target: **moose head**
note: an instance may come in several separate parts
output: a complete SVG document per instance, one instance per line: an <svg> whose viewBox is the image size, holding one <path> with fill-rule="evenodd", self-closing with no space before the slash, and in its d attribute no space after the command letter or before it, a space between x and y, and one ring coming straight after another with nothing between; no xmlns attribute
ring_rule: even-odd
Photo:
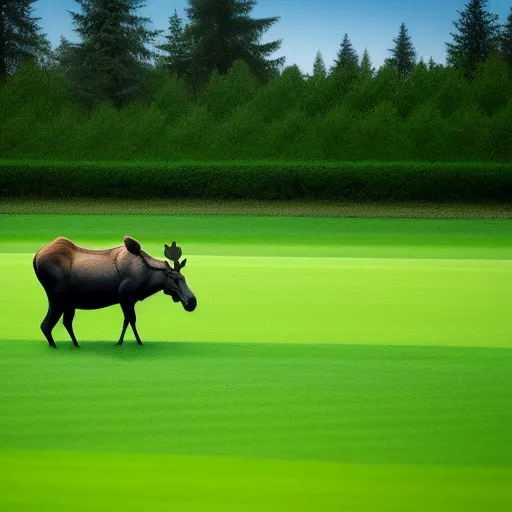
<svg viewBox="0 0 512 512"><path fill-rule="evenodd" d="M165 294L170 295L174 302L181 302L186 311L192 311L196 308L197 302L196 298L189 288L184 277L181 273L181 269L185 267L187 259L185 259L181 262L179 261L182 255L182 249L176 245L174 240L170 246L165 244L164 256L174 263L173 269L168 263L167 279L166 284L163 290Z"/></svg>

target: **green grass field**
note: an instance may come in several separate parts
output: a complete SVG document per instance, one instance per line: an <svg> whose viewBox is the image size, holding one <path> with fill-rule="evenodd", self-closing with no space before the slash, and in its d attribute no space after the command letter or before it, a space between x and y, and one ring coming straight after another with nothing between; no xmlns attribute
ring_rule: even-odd
<svg viewBox="0 0 512 512"><path fill-rule="evenodd" d="M0 345L0 510L391 510L501 511L512 507L512 308L512 219L360 219L309 217L0 214L0 253L2 330ZM74 349L61 323L53 330L59 350L50 350L38 327L46 312L46 297L32 270L32 258L37 249L58 235L66 235L82 246L104 248L120 244L125 233L136 237L153 256L163 257L163 244L177 239L189 261L184 272L199 301L197 311L189 314L161 293L137 305L138 328L145 345L137 346L130 331L123 347L115 347L123 319L118 306L97 311L77 311L74 328L82 349Z"/></svg>

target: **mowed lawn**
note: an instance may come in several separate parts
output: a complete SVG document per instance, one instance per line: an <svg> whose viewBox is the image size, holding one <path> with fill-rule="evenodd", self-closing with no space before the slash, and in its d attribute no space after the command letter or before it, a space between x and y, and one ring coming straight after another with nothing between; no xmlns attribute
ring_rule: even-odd
<svg viewBox="0 0 512 512"><path fill-rule="evenodd" d="M0 509L7 510L462 510L504 510L512 506L512 305L512 220L361 219L245 216L35 215L0 215L0 253L2 330L0 345ZM183 271L198 299L198 310L189 314L161 293L137 305L138 327L145 346L137 346L130 331L123 347L115 346L123 321L118 306L97 311L77 311L74 328L82 349L74 349L61 323L53 330L59 350L50 350L38 327L47 310L45 295L32 270L32 259L37 249L60 234L86 247L105 248L121 244L125 233L135 237L150 254L163 258L163 244L177 240L189 262Z"/></svg>

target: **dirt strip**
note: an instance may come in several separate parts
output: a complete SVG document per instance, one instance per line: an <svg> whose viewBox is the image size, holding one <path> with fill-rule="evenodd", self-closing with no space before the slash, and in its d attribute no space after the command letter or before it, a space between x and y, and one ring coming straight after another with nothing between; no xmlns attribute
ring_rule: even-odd
<svg viewBox="0 0 512 512"><path fill-rule="evenodd" d="M388 203L375 202L371 203L349 203L317 201L249 201L239 200L225 201L185 200L167 200L163 199L145 200L91 199L55 200L23 199L0 198L0 214L116 214L171 215L252 215L340 217L378 218L476 218L497 219L512 218L512 203L503 204L436 203L426 202Z"/></svg>

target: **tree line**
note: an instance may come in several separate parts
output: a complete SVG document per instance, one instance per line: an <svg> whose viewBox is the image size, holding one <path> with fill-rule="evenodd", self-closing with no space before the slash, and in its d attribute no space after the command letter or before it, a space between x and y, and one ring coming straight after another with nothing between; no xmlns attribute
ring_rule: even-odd
<svg viewBox="0 0 512 512"><path fill-rule="evenodd" d="M32 12L33 0L0 0L0 63L4 84L0 89L0 155L57 158L148 158L153 159L202 158L221 159L236 156L242 158L324 159L353 160L367 159L486 160L509 161L512 147L512 8L504 25L487 8L487 0L469 0L454 25L453 41L447 44L447 65L419 60L405 24L401 25L388 59L376 71L366 48L360 59L346 33L332 65L328 70L320 52L315 57L312 75L304 75L295 64L284 68L284 58L269 58L280 48L281 40L262 44L259 38L278 18L254 19L249 16L256 2L251 0L189 0L186 25L175 10L162 44L155 43L159 33L148 28L150 20L136 15L144 3L138 0L75 0L82 10L70 14L80 41L74 44L64 39L52 51Z"/></svg>
<svg viewBox="0 0 512 512"><path fill-rule="evenodd" d="M280 17L257 19L250 16L256 0L189 0L185 11L188 21L185 25L176 10L170 17L164 44L155 44L162 31L150 30L151 19L138 16L137 12L146 4L141 0L74 0L81 11L69 13L79 42L74 44L62 37L59 46L53 50L33 13L35 0L0 0L0 80L13 75L24 60L31 60L59 71L68 78L68 84L76 99L86 104L95 104L107 100L120 107L141 96L149 80L150 70L161 68L184 80L189 90L196 92L206 85L214 71L223 77L237 60L243 60L259 83L264 84L279 73L285 62L285 57L269 58L281 47L281 40L261 44L260 38ZM457 31L451 34L453 41L446 44L448 65L462 69L469 79L473 76L478 65L484 63L492 53L499 53L512 65L512 6L505 24L500 24L497 16L487 10L487 0L469 0L455 25ZM384 65L395 68L402 78L407 78L416 63L417 55L406 27L403 22ZM369 55L365 48L361 62L346 33L329 74L341 70L374 74ZM314 74L325 73L322 56L318 51L314 64ZM431 58L429 66L435 65Z"/></svg>

